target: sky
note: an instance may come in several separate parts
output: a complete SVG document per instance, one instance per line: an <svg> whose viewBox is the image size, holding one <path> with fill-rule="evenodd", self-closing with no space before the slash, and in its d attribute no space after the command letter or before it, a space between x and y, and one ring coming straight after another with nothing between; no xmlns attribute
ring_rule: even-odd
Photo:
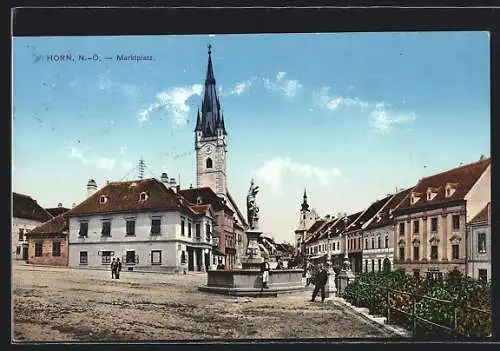
<svg viewBox="0 0 500 351"><path fill-rule="evenodd" d="M423 32L387 33L322 33L300 34L67 37L13 38L12 191L33 196L43 207L55 207L60 202L66 207L85 201L87 181L93 177L100 188L108 181L138 179L137 163L142 156L146 164L144 178L159 178L162 172L179 179L182 187L196 186L194 143L194 125L201 100L208 56L207 44L212 44L212 59L228 136L227 171L229 191L245 214L246 197L252 176L260 189L257 200L260 211L260 228L278 241L293 242L303 193L307 188L308 202L320 215L357 212L398 189L414 186L419 178L479 160L481 155L490 156L490 67L489 38L486 32ZM118 60L117 55L143 55L144 60ZM49 56L61 54L75 60L50 61ZM97 59L80 60L80 55Z"/></svg>

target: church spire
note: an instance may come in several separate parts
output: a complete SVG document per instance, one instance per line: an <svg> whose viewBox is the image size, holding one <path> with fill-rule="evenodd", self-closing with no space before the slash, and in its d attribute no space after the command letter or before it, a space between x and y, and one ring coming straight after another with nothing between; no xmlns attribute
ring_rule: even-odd
<svg viewBox="0 0 500 351"><path fill-rule="evenodd" d="M309 204L307 202L307 198L306 189L304 189L303 200L303 202L301 206L301 212L309 212Z"/></svg>
<svg viewBox="0 0 500 351"><path fill-rule="evenodd" d="M208 44L208 61L202 105L202 112L200 129L203 136L215 136L216 130L218 126L220 118L220 104L216 89L216 84L211 55L211 50L212 46Z"/></svg>

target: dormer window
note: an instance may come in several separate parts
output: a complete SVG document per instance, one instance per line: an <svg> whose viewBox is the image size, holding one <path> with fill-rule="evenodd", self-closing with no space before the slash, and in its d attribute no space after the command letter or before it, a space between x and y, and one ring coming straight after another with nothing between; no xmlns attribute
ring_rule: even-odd
<svg viewBox="0 0 500 351"><path fill-rule="evenodd" d="M140 195L140 201L144 201L147 200L148 196L149 195L145 192L141 192Z"/></svg>
<svg viewBox="0 0 500 351"><path fill-rule="evenodd" d="M412 205L418 202L422 196L422 193L412 192L410 197L410 201Z"/></svg>
<svg viewBox="0 0 500 351"><path fill-rule="evenodd" d="M440 188L435 188L429 187L426 194L427 196L427 201L429 201L433 200L435 196L436 196L439 189Z"/></svg>
<svg viewBox="0 0 500 351"><path fill-rule="evenodd" d="M445 187L445 197L447 198L452 196L456 190L457 183L447 183Z"/></svg>
<svg viewBox="0 0 500 351"><path fill-rule="evenodd" d="M102 195L99 200L100 204L105 204L107 202L108 198L106 195Z"/></svg>
<svg viewBox="0 0 500 351"><path fill-rule="evenodd" d="M199 197L197 197L196 202L198 204L202 204L202 199L199 195Z"/></svg>

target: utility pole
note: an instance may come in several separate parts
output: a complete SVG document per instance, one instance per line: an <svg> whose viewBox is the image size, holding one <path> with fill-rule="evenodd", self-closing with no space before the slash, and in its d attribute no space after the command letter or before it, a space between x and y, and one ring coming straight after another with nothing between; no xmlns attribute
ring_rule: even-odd
<svg viewBox="0 0 500 351"><path fill-rule="evenodd" d="M144 177L144 173L146 166L144 159L141 157L138 164L139 179L141 179L141 181Z"/></svg>

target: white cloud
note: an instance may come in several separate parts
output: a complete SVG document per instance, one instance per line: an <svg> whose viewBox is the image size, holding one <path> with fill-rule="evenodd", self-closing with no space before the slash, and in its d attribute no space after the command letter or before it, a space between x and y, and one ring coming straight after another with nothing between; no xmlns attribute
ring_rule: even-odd
<svg viewBox="0 0 500 351"><path fill-rule="evenodd" d="M382 103L378 103L371 113L371 121L373 126L377 132L384 134L390 132L393 126L401 124L411 123L415 121L416 117L415 112L402 112L391 109L386 104Z"/></svg>
<svg viewBox="0 0 500 351"><path fill-rule="evenodd" d="M342 174L340 170L334 167L328 169L305 163L295 162L289 157L276 157L264 163L264 164L256 173L256 177L267 183L276 190L280 187L282 181L285 174L290 173L307 178L314 178L322 184L325 185L330 185L333 179L339 176Z"/></svg>
<svg viewBox="0 0 500 351"><path fill-rule="evenodd" d="M209 34L208 37L214 37L217 35L213 34Z"/></svg>
<svg viewBox="0 0 500 351"><path fill-rule="evenodd" d="M150 117L151 112L162 109L165 109L172 118L174 123L178 125L182 125L186 123L187 117L190 111L190 107L186 103L191 96L196 95L201 96L202 90L203 88L201 84L193 84L195 85L187 86L173 87L156 95L156 102L149 105L149 107L143 110L138 113L138 121L141 123L148 121Z"/></svg>
<svg viewBox="0 0 500 351"><path fill-rule="evenodd" d="M239 82L235 84L230 93L230 95L236 95L238 96L245 92L249 90L253 83L257 78L253 77L252 78L245 81ZM221 93L222 92L222 88L220 88Z"/></svg>
<svg viewBox="0 0 500 351"><path fill-rule="evenodd" d="M138 87L132 84L118 82L112 81L109 77L111 71L109 70L104 73L98 76L99 83L98 84L100 90L111 93L120 92L127 95L132 96L136 96L139 92Z"/></svg>
<svg viewBox="0 0 500 351"><path fill-rule="evenodd" d="M116 158L100 157L87 157L83 151L73 147L71 150L70 158L75 158L79 160L84 165L93 166L100 169L112 171L114 167L116 162Z"/></svg>
<svg viewBox="0 0 500 351"><path fill-rule="evenodd" d="M291 97L295 96L298 91L302 88L302 84L297 80L285 79L287 72L278 72L274 80L267 78L263 78L264 86L267 90L276 91L283 95L287 97Z"/></svg>
<svg viewBox="0 0 500 351"><path fill-rule="evenodd" d="M385 133L390 132L394 126L407 123L411 123L415 121L417 116L414 112L403 112L397 109L389 107L391 106L384 102L370 102L364 101L356 97L351 97L333 96L329 94L330 90L330 87L322 87L313 97L315 106L325 108L331 111L335 111L342 107L349 107L354 106L362 109L369 108L370 110L370 121L376 132Z"/></svg>
<svg viewBox="0 0 500 351"><path fill-rule="evenodd" d="M314 102L315 106L322 107L327 109L333 111L341 107L345 107L356 106L363 108L368 107L369 103L361 100L357 97L351 98L350 97L334 96L329 95L330 87L322 87L318 92L314 94Z"/></svg>

